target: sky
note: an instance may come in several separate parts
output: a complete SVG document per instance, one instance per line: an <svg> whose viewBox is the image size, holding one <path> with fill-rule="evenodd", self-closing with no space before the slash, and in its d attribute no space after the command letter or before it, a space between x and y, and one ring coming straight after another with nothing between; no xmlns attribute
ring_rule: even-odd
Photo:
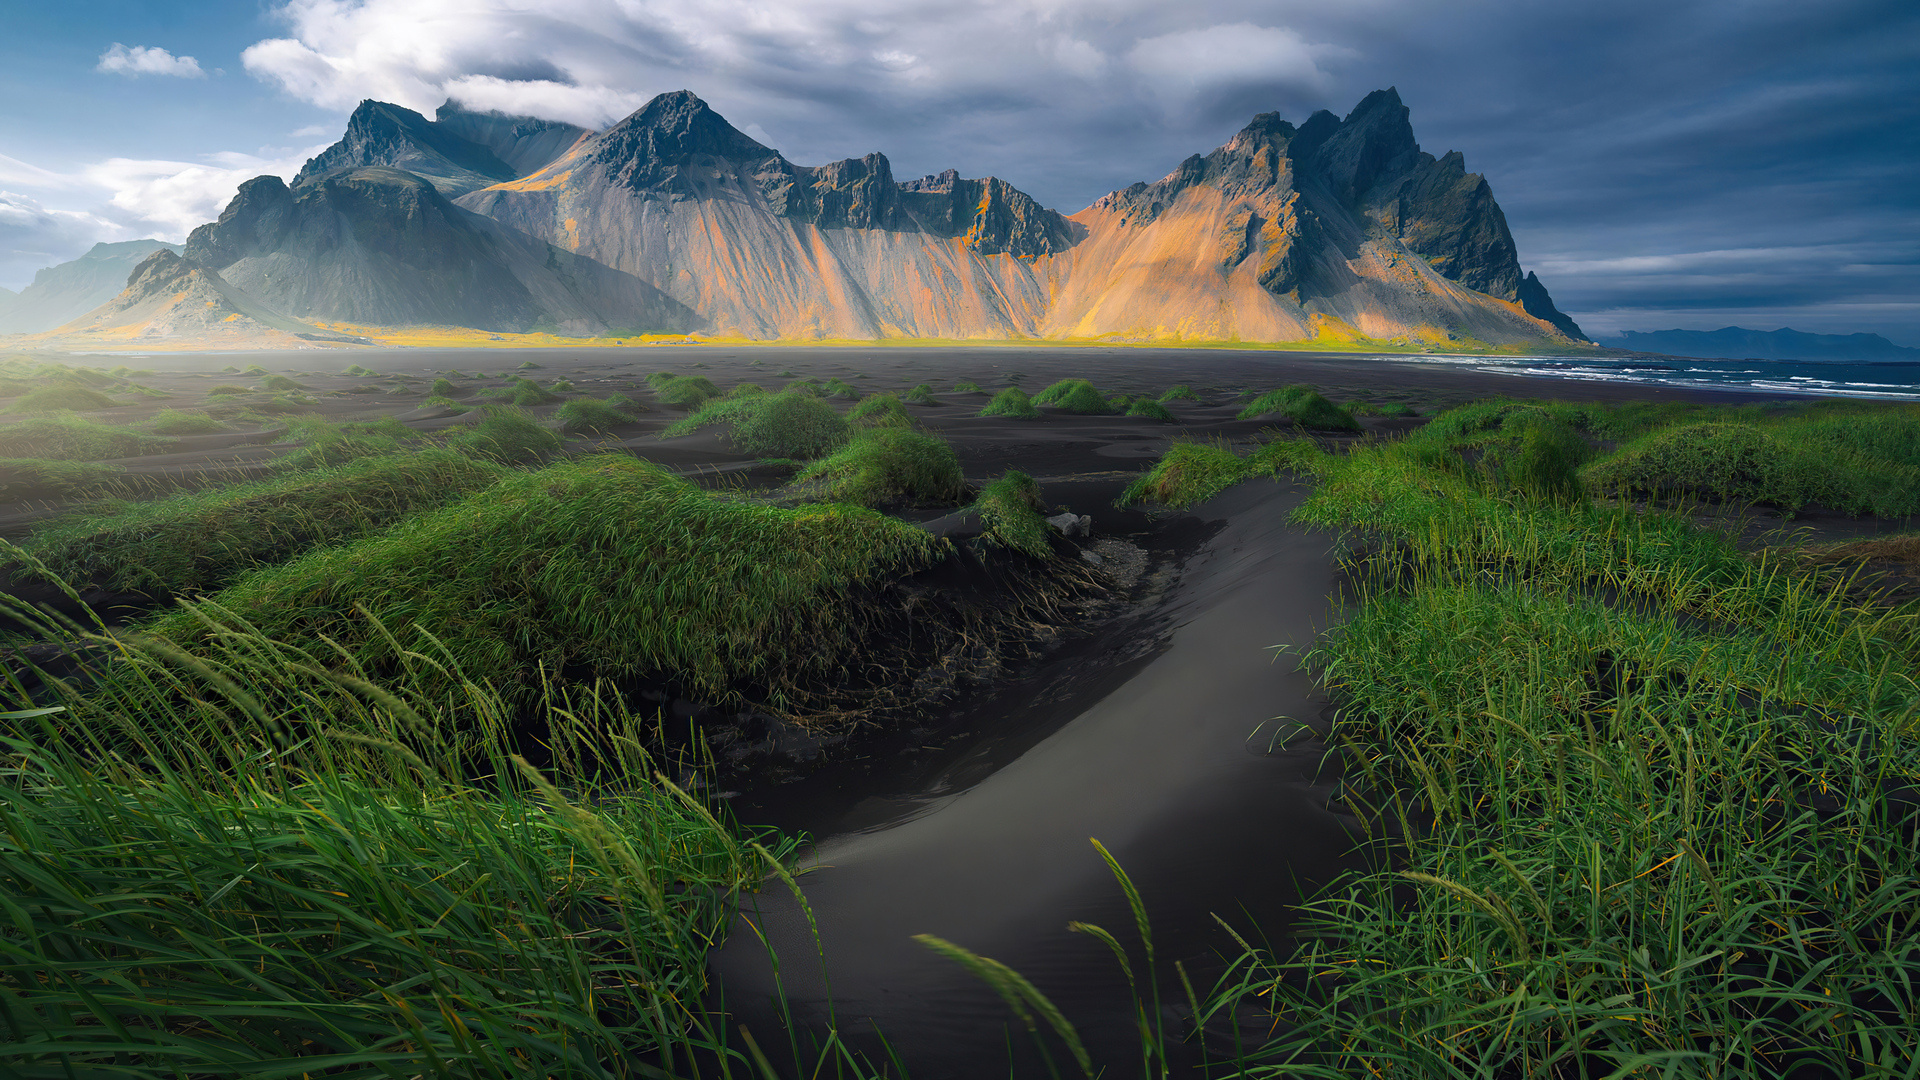
<svg viewBox="0 0 1920 1080"><path fill-rule="evenodd" d="M689 88L751 136L805 165L882 150L901 179L955 167L967 176L998 175L1064 213L1224 142L1256 113L1274 110L1297 123L1323 107L1343 116L1371 89L1396 86L1427 152L1458 150L1488 179L1513 231L1522 261L1589 333L1730 326L1872 333L1920 347L1920 6L1909 0L1341 0L756 0L197 0L193 3L0 1L0 287L23 288L38 268L76 257L95 243L151 236L174 241L215 216L243 179L293 172L339 135L354 104L370 96L430 113L442 100L604 127L658 93Z"/></svg>

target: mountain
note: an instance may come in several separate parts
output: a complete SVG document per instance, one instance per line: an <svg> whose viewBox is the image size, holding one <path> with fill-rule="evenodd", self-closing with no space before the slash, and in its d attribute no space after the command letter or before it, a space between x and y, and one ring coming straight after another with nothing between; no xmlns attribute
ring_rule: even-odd
<svg viewBox="0 0 1920 1080"><path fill-rule="evenodd" d="M125 285L129 273L152 252L164 249L178 254L180 246L149 239L113 243L99 243L80 258L38 271L30 284L19 293L0 296L0 334L36 333L61 325L112 299Z"/></svg>
<svg viewBox="0 0 1920 1080"><path fill-rule="evenodd" d="M266 306L296 318L379 326L430 324L521 331L543 328L569 334L597 334L610 328L691 329L697 322L692 314L645 282L525 235L449 203L431 179L390 166L362 166L298 178L291 187L272 175L245 182L217 221L194 230L182 253L189 262L217 271L225 281Z"/></svg>
<svg viewBox="0 0 1920 1080"><path fill-rule="evenodd" d="M443 105L432 118L388 103L362 102L340 141L309 161L290 185L268 175L245 183L217 221L195 230L182 252L183 265L204 270L231 306L290 320L358 326L435 325L566 334L688 332L766 339L938 338L1271 341L1383 339L1517 343L1585 337L1520 263L1506 221L1484 177L1468 173L1458 152L1436 158L1421 151L1396 91L1370 93L1345 119L1320 111L1298 126L1264 113L1212 154L1191 156L1165 178L1112 192L1071 217L1047 208L1000 177L963 178L956 169L901 182L882 153L801 166L735 128L691 92L664 93L606 131Z"/></svg>
<svg viewBox="0 0 1920 1080"><path fill-rule="evenodd" d="M715 333L763 337L1174 337L1208 340L1301 340L1324 332L1443 341L1465 335L1493 342L1585 337L1532 276L1522 276L1510 233L1483 177L1466 173L1458 153L1437 160L1420 152L1396 92L1370 94L1345 121L1320 112L1299 128L1266 113L1209 157L1192 156L1165 179L1112 193L1071 218L1047 209L1001 179L962 180L956 171L900 184L882 153L816 167L798 166L737 130L688 91L662 95L616 126L582 141L534 174L466 193L457 204L649 281L707 319Z"/></svg>
<svg viewBox="0 0 1920 1080"><path fill-rule="evenodd" d="M104 304L53 331L53 335L70 340L80 338L98 343L118 342L146 344L188 341L200 346L256 347L293 346L312 341L360 341L274 312L234 288L212 270L190 263L168 246L154 251L134 268L120 293Z"/></svg>
<svg viewBox="0 0 1920 1080"><path fill-rule="evenodd" d="M557 122L468 111L449 102L441 107L434 121L401 106L366 99L351 113L343 139L307 162L295 179L295 185L347 169L370 166L383 166L407 171L423 178L448 197L531 173L549 163L589 132L585 129Z"/></svg>
<svg viewBox="0 0 1920 1080"><path fill-rule="evenodd" d="M1438 342L1465 334L1491 343L1586 336L1556 308L1536 276L1522 274L1508 225L1483 176L1467 173L1457 151L1436 159L1420 150L1396 90L1372 92L1343 120L1321 110L1297 128L1274 113L1262 114L1211 155L1192 155L1165 178L1107 194L1073 219L1089 231L1056 303L1055 331L1088 336L1135 324L1168 335L1284 340L1312 337L1318 328L1346 326L1372 338L1407 337Z"/></svg>
<svg viewBox="0 0 1920 1080"><path fill-rule="evenodd" d="M1767 332L1731 326L1712 331L1671 330L1644 332L1628 331L1601 341L1607 347L1693 357L1742 359L1746 358L1851 361L1897 361L1920 362L1920 349L1899 346L1878 335L1863 333L1837 335L1804 333L1787 328Z"/></svg>

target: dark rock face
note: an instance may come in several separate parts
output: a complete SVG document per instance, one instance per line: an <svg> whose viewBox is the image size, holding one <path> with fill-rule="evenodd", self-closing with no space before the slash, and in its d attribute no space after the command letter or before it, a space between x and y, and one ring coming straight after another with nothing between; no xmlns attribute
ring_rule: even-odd
<svg viewBox="0 0 1920 1080"><path fill-rule="evenodd" d="M1275 114L1261 114L1212 155L1190 157L1162 180L1112 192L1094 205L1118 212L1124 225L1151 225L1186 188L1207 183L1244 202L1222 237L1222 264L1231 268L1245 259L1261 237L1268 241L1259 281L1271 291L1298 299L1330 292L1342 285L1342 274L1322 252L1337 248L1350 257L1359 239L1383 235L1398 239L1442 276L1474 290L1517 303L1573 339L1585 338L1576 325L1556 309L1538 277L1522 274L1509 227L1483 176L1466 172L1462 155L1454 151L1438 159L1420 150L1397 90L1371 92L1344 120L1320 110L1297 128Z"/></svg>
<svg viewBox="0 0 1920 1080"><path fill-rule="evenodd" d="M618 183L634 191L657 192L684 197L699 197L709 194L715 173L724 163L772 168L784 163L777 153L739 132L688 90L659 95L643 108L597 136L589 160L607 170Z"/></svg>
<svg viewBox="0 0 1920 1080"><path fill-rule="evenodd" d="M526 176L538 171L564 154L591 131L573 124L493 112L470 111L449 100L436 111L434 124L443 131L485 149L513 170L515 176Z"/></svg>
<svg viewBox="0 0 1920 1080"><path fill-rule="evenodd" d="M1526 312L1553 325L1572 340L1587 340L1587 335L1572 319L1557 309L1547 291L1534 273L1530 272L1518 287L1518 300Z"/></svg>
<svg viewBox="0 0 1920 1080"><path fill-rule="evenodd" d="M1009 254L1023 259L1063 251L1078 239L1078 226L999 178L965 179L951 168L939 174L900 184L901 202L922 230L939 236L961 237L966 245L984 254Z"/></svg>
<svg viewBox="0 0 1920 1080"><path fill-rule="evenodd" d="M522 175L488 147L464 137L449 127L430 121L418 113L396 105L368 100L357 106L340 141L307 162L295 179L296 184L347 169L381 165L420 175L449 197Z"/></svg>

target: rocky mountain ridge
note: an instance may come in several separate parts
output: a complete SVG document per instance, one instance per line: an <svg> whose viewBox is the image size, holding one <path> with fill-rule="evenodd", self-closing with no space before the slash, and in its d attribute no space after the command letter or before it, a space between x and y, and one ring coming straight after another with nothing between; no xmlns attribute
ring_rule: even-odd
<svg viewBox="0 0 1920 1080"><path fill-rule="evenodd" d="M256 302L290 318L373 326L429 324L576 334L692 331L757 338L1069 338L1282 341L1309 339L1514 342L1583 337L1534 276L1523 274L1504 218L1483 176L1467 173L1457 152L1436 159L1420 150L1397 92L1372 93L1344 119L1320 111L1298 126L1264 113L1212 154L1191 156L1165 178L1112 192L1076 215L1059 215L1000 178L963 179L956 170L901 182L881 152L815 166L798 165L735 128L689 91L662 94L606 131L443 106L432 120L396 105L363 101L340 141L308 162L290 186L270 176L248 182L215 222L195 230L183 254Z"/></svg>
<svg viewBox="0 0 1920 1080"><path fill-rule="evenodd" d="M1640 332L1628 331L1601 341L1608 346L1637 351L1706 358L1811 360L1816 361L1920 362L1920 348L1902 347L1877 334L1857 333L1844 335L1804 333L1787 327L1770 332L1731 326L1712 331L1673 330Z"/></svg>

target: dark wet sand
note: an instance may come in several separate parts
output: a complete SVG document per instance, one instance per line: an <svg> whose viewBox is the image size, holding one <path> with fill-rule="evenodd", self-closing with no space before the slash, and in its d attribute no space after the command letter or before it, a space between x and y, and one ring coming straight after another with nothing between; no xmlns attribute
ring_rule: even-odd
<svg viewBox="0 0 1920 1080"><path fill-rule="evenodd" d="M99 358L156 371L140 381L174 396L97 414L105 422L136 421L164 407L199 408L209 387L258 381L216 370L255 363L308 384L332 419L395 415L426 431L471 421L418 412L432 376L450 367L500 385L508 375L570 379L579 393L653 399L643 380L653 370L706 375L724 389L746 379L777 389L788 377L842 378L863 393L931 383L942 404L910 411L955 446L970 480L981 483L1016 467L1040 479L1047 502L1093 516L1096 536L1125 537L1150 551L1151 573L1134 612L1065 642L1052 657L914 727L841 748L804 780L743 790L732 802L742 821L806 831L818 839L803 881L821 927L842 1031L882 1030L920 1078L1007 1076L1006 1008L978 982L909 939L927 932L1014 965L1057 999L1110 1066L1127 1072L1138 1053L1117 967L1097 941L1065 931L1070 919L1094 922L1133 942L1132 917L1088 838L1106 843L1139 883L1154 919L1163 977L1181 959L1204 990L1229 943L1212 913L1247 931L1285 934L1289 905L1349 864L1347 822L1326 807L1330 785L1312 740L1268 752L1281 718L1319 724L1327 702L1294 660L1335 618L1332 537L1285 524L1302 491L1283 484L1247 484L1185 514L1159 518L1110 505L1120 488L1180 436L1246 440L1267 425L1234 419L1237 392L1305 382L1338 401L1405 402L1425 413L1490 396L1755 402L1753 395L1499 375L1339 355L1211 350L715 346L576 351L414 350ZM1189 383L1204 400L1171 404L1177 423L1057 414L1022 422L973 415L1013 378L1031 392L1063 377L1090 377L1106 393L1147 393ZM662 441L656 433L683 413L662 407L592 444L625 450L716 484L763 484L779 478L710 432ZM269 429L183 439L172 453L118 463L150 489L259 475L281 448ZM809 1026L822 1021L822 984L802 919L788 898L764 892L751 919L779 944L787 1002ZM766 1004L773 987L754 933L743 925L715 963L731 1003L768 1048L788 1043ZM35 501L0 506L0 536L17 539L64 505ZM406 391L333 396L330 392L392 381L336 374L349 363L415 379ZM146 598L88 596L119 618L144 610ZM1375 434L1406 429L1409 421L1366 420ZM1028 1050L1015 1051L1016 1075L1035 1075ZM958 380L978 382L985 393L951 393ZM45 587L18 587L17 595L53 600Z"/></svg>

